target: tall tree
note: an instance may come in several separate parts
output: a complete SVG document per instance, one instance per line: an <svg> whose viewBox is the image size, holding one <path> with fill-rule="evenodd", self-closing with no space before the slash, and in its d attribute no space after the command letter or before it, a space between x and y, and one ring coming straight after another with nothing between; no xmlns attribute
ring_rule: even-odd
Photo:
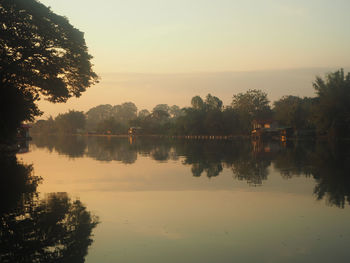
<svg viewBox="0 0 350 263"><path fill-rule="evenodd" d="M245 93L240 93L233 96L232 107L235 110L240 114L241 118L241 123L242 127L246 132L250 131L251 125L251 121L254 119L270 118L272 113L270 108L269 101L267 97L267 93L260 90L253 89L248 91Z"/></svg>
<svg viewBox="0 0 350 263"><path fill-rule="evenodd" d="M201 97L200 96L196 96L192 98L191 103L192 107L195 109L199 110L203 109L204 105L204 103Z"/></svg>
<svg viewBox="0 0 350 263"><path fill-rule="evenodd" d="M159 104L155 106L152 111L163 111L169 114L170 107L166 104Z"/></svg>
<svg viewBox="0 0 350 263"><path fill-rule="evenodd" d="M144 110L139 111L138 116L139 118L143 119L151 114L150 113L147 109L142 109Z"/></svg>
<svg viewBox="0 0 350 263"><path fill-rule="evenodd" d="M296 129L306 128L310 128L312 126L311 121L312 123L311 116L311 110L314 100L315 99L309 98L302 98L295 96L288 95L290 96L284 96L279 100L274 102L274 115L276 120L280 123L285 125L290 126Z"/></svg>
<svg viewBox="0 0 350 263"><path fill-rule="evenodd" d="M172 118L177 118L177 117L181 116L182 112L179 106L175 105L174 105L170 107L169 112Z"/></svg>
<svg viewBox="0 0 350 263"><path fill-rule="evenodd" d="M71 25L67 18L55 14L47 7L35 0L2 0L0 4L0 83L1 105L0 110L1 128L1 134L13 134L21 121L30 120L41 113L36 104L41 96L52 102L64 102L71 97L79 97L88 87L97 82L97 76L92 69L91 56L88 52L83 33ZM7 127L6 132L3 127Z"/></svg>
<svg viewBox="0 0 350 263"><path fill-rule="evenodd" d="M64 133L68 133L73 134L71 133L76 133L78 129L82 129L81 130L85 129L86 118L84 113L79 111L70 110L68 113L63 114L59 114L55 119L56 126L59 132Z"/></svg>
<svg viewBox="0 0 350 263"><path fill-rule="evenodd" d="M318 104L315 108L315 122L316 126L320 132L336 136L348 136L350 131L350 72L346 76L342 68L341 70L328 74L324 80L318 76L313 84L318 96Z"/></svg>
<svg viewBox="0 0 350 263"><path fill-rule="evenodd" d="M111 118L113 113L113 107L109 104L105 104L103 105L99 105L90 109L86 114L87 118L87 127L89 130L93 130L97 128L97 124L104 120Z"/></svg>
<svg viewBox="0 0 350 263"><path fill-rule="evenodd" d="M208 111L209 110L221 110L222 108L223 102L217 97L210 94L209 94L206 96L205 105Z"/></svg>
<svg viewBox="0 0 350 263"><path fill-rule="evenodd" d="M132 102L126 102L120 105L115 105L113 108L113 117L118 120L124 123L136 118L137 116L137 109L136 105Z"/></svg>

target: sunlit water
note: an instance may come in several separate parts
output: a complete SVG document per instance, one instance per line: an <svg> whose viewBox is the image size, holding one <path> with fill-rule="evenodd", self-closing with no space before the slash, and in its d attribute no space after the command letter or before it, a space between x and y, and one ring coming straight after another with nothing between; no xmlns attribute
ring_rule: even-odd
<svg viewBox="0 0 350 263"><path fill-rule="evenodd" d="M284 145L278 142L270 143L257 143L237 141L217 141L173 140L150 138L138 138L131 140L125 138L83 137L37 137L29 144L29 152L16 156L25 163L33 165L35 175L44 178L37 190L43 196L48 193L65 192L73 199L79 199L93 215L99 216L99 223L93 230L92 243L84 262L177 262L350 262L350 212L349 205L350 183L348 171L350 159L347 147L337 147L312 142Z"/></svg>

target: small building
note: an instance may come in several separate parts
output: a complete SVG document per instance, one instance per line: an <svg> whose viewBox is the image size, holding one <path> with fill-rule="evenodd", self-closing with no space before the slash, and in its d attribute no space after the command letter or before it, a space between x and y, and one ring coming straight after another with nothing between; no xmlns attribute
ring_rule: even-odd
<svg viewBox="0 0 350 263"><path fill-rule="evenodd" d="M21 126L17 129L17 133L16 138L19 140L31 140L32 138L30 137L29 130L30 126L27 124L21 124Z"/></svg>
<svg viewBox="0 0 350 263"><path fill-rule="evenodd" d="M142 134L143 129L140 127L130 127L128 130L128 134L129 136L133 136Z"/></svg>
<svg viewBox="0 0 350 263"><path fill-rule="evenodd" d="M252 122L252 126L253 130L265 128L263 129L277 129L279 127L278 122L270 119L265 119L267 120L253 120Z"/></svg>
<svg viewBox="0 0 350 263"><path fill-rule="evenodd" d="M289 127L280 126L277 121L271 120L254 120L252 123L252 130L251 134L253 139L263 139L268 138L277 139L282 141L286 141L289 136L290 138L293 134L293 128Z"/></svg>

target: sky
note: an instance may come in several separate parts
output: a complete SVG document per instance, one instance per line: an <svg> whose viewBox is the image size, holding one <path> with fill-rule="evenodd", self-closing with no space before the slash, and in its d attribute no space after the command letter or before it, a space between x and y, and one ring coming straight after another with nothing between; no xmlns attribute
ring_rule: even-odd
<svg viewBox="0 0 350 263"><path fill-rule="evenodd" d="M100 77L100 83L91 88L78 99L71 99L65 105L53 104L43 101L39 103L46 116L72 109L85 111L94 106L108 103L114 105L129 101L133 102L140 108L152 109L156 104L163 103L187 106L194 95L204 96L208 93L218 96L227 104L231 102L233 94L245 91L250 88L262 89L268 93L271 101L288 94L303 96L313 96L312 82L317 74L321 76L342 67L346 69L350 67L350 32L346 29L350 22L350 1L346 0L243 0L102 0L98 1L86 0L40 0L56 13L66 16L73 25L84 32L89 51L94 57L93 62L95 71Z"/></svg>

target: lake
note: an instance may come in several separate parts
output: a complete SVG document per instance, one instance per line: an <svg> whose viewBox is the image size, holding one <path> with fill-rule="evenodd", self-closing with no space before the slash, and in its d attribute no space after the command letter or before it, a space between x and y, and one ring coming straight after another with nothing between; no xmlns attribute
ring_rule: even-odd
<svg viewBox="0 0 350 263"><path fill-rule="evenodd" d="M240 140L186 140L146 137L134 138L70 136L36 136L16 159L2 161L2 166L20 178L3 185L2 236L0 255L1 262L49 262L89 262L153 262L311 262L350 262L350 173L350 152L348 144L333 144L317 142L255 142ZM32 172L32 176L21 175Z"/></svg>

